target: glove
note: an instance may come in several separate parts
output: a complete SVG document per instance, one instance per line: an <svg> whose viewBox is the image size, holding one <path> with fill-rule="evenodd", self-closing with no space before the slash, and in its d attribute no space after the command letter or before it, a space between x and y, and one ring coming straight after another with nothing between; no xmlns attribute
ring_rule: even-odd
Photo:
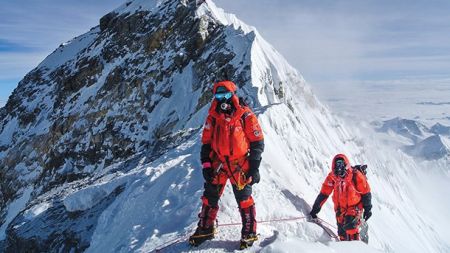
<svg viewBox="0 0 450 253"><path fill-rule="evenodd" d="M214 178L214 172L211 166L211 164L210 162L206 162L202 164L203 169L202 170L203 176L206 182L212 182Z"/></svg>
<svg viewBox="0 0 450 253"><path fill-rule="evenodd" d="M327 200L328 197L329 196L322 193L319 193L312 207L312 209L310 213L312 219L317 219L317 214L320 212L322 204Z"/></svg>
<svg viewBox="0 0 450 253"><path fill-rule="evenodd" d="M370 209L365 209L363 215L364 220L368 221L367 220L372 216L372 213Z"/></svg>
<svg viewBox="0 0 450 253"><path fill-rule="evenodd" d="M312 219L316 219L318 218L317 215L320 211L320 207L319 209L313 207L313 208L310 213L310 215Z"/></svg>
<svg viewBox="0 0 450 253"><path fill-rule="evenodd" d="M250 168L248 173L247 174L247 178L250 179L251 177L251 181L248 183L251 185L255 184L260 182L259 165L260 167L261 160L249 160L249 162Z"/></svg>
<svg viewBox="0 0 450 253"><path fill-rule="evenodd" d="M260 177L259 170L257 169L255 170L249 171L248 175L247 173L247 178L250 179L251 177L251 181L248 183L251 185L255 184L260 182Z"/></svg>

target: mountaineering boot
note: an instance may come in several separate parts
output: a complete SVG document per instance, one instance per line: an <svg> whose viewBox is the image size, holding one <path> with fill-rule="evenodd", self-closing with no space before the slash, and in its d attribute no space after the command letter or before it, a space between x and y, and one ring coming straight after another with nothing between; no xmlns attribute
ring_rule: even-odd
<svg viewBox="0 0 450 253"><path fill-rule="evenodd" d="M198 226L194 234L189 237L189 244L193 246L198 246L205 241L213 239L216 232L214 224L216 219L219 208L217 207L212 207L203 203L202 209L199 215L199 219Z"/></svg>
<svg viewBox="0 0 450 253"><path fill-rule="evenodd" d="M197 227L196 231L195 232L192 236L189 237L189 244L192 246L196 247L198 246L207 240L209 240L213 239L216 231L215 232L215 227L205 228Z"/></svg>
<svg viewBox="0 0 450 253"><path fill-rule="evenodd" d="M242 221L242 227L241 234L240 249L245 249L252 246L254 242L254 241L258 240L258 237L256 233L256 221L255 216L256 214L255 205L251 205L251 206L243 208L240 208L240 212Z"/></svg>
<svg viewBox="0 0 450 253"><path fill-rule="evenodd" d="M248 248L252 246L254 242L258 240L258 235L254 233L250 233L250 234L243 236L240 241L240 250L242 250Z"/></svg>

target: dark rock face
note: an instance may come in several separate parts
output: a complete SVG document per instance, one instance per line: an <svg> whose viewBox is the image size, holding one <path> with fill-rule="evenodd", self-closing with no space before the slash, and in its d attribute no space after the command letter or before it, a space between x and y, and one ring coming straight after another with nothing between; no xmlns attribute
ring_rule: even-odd
<svg viewBox="0 0 450 253"><path fill-rule="evenodd" d="M8 234L8 244L6 245L5 252L62 252L82 252L88 248L90 244L90 238L94 231L97 220L102 211L123 191L124 187L120 186L115 189L112 193L95 206L88 210L84 211L68 212L61 201L56 201L52 203L52 207L35 219L28 221L22 216L13 221L16 224L21 224L13 229L9 229ZM36 230L41 232L38 234L35 233Z"/></svg>
<svg viewBox="0 0 450 253"><path fill-rule="evenodd" d="M100 19L100 26L60 47L35 69L25 76L8 101L5 107L0 110L0 169L0 223L4 223L8 205L22 196L25 188L33 188L28 204L42 195L70 183L75 184L84 180L112 165L143 157L150 161L157 158L192 135L197 133L201 125L186 131L185 126L211 99L210 84L224 78L235 80L240 86L250 82L250 66L240 66L239 70L230 62L236 59L236 54L226 46L225 26L207 16L198 17L196 13L197 7L194 1L167 0L154 10L137 9L133 12L111 12ZM28 221L21 212L8 227L6 245L8 252L51 252L57 250L80 252L87 248L97 213L111 201L106 198L101 206L80 214L69 214L60 201L63 196L56 196L53 207L42 214L48 224L35 219ZM167 103L182 103L181 108L188 108L182 113L163 106ZM179 101L180 88L190 94L197 92L198 96ZM41 233L50 236L45 238L36 236ZM117 166L116 171L127 167Z"/></svg>

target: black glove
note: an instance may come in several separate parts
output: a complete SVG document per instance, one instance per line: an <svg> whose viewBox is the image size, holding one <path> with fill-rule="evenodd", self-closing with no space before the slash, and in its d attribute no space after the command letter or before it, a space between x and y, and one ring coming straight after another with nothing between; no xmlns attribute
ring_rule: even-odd
<svg viewBox="0 0 450 253"><path fill-rule="evenodd" d="M259 170L257 169L255 170L249 171L249 173L247 175L248 180L251 176L252 179L250 183L248 184L252 185L260 182L260 177Z"/></svg>
<svg viewBox="0 0 450 253"><path fill-rule="evenodd" d="M317 219L317 215L320 211L320 207L318 208L314 208L314 206L310 213L311 218L313 219Z"/></svg>
<svg viewBox="0 0 450 253"><path fill-rule="evenodd" d="M363 216L364 219L367 220L371 217L372 213L371 211L372 207L371 200L371 194L369 191L369 193L362 195L361 201L363 204L364 211Z"/></svg>
<svg viewBox="0 0 450 253"><path fill-rule="evenodd" d="M311 217L311 218L315 219L317 218L317 214L319 213L321 209L321 205L327 200L328 196L320 192L316 199L312 207L312 209L310 213Z"/></svg>
<svg viewBox="0 0 450 253"><path fill-rule="evenodd" d="M363 215L364 220L368 221L367 220L372 216L372 213L370 209L365 209Z"/></svg>
<svg viewBox="0 0 450 253"><path fill-rule="evenodd" d="M252 178L252 181L248 184L252 185L260 182L259 165L260 167L261 160L249 160L249 164L250 166L249 171L247 174L247 179Z"/></svg>
<svg viewBox="0 0 450 253"><path fill-rule="evenodd" d="M202 170L203 176L206 182L212 182L214 178L214 171L211 166L211 163L207 162L206 162L202 164L203 168Z"/></svg>

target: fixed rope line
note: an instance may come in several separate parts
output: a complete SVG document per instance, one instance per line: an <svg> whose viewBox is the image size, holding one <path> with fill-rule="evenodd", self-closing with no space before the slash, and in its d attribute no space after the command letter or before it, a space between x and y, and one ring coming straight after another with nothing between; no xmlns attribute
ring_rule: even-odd
<svg viewBox="0 0 450 253"><path fill-rule="evenodd" d="M304 216L300 216L302 217L294 217L286 218L274 219L258 221L256 222L259 224L269 223L276 222L290 221L306 219L308 217ZM242 223L229 223L227 224L218 224L218 228L219 227L233 226L242 225Z"/></svg>
<svg viewBox="0 0 450 253"><path fill-rule="evenodd" d="M331 224L320 218L317 219L319 220L325 224L336 230L338 228L336 226Z"/></svg>
<svg viewBox="0 0 450 253"><path fill-rule="evenodd" d="M158 253L167 248L179 242L188 238L190 233L192 229L189 231L184 235L177 238L171 240L155 248L154 252ZM257 221L258 224L270 223L275 222L282 222L300 220L306 219L309 217L305 216L300 216L298 217L294 217L282 218L265 220ZM237 226L243 224L240 222L238 223L232 223L218 224L217 227ZM330 224L319 218L322 221L329 226L335 228L334 226Z"/></svg>

